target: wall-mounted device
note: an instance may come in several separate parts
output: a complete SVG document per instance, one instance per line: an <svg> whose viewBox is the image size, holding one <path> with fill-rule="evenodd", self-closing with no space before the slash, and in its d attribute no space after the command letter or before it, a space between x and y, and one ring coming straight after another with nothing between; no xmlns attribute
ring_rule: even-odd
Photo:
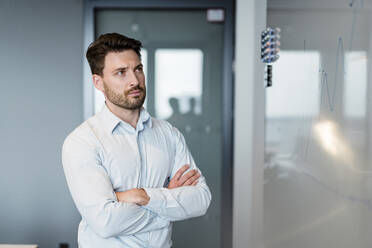
<svg viewBox="0 0 372 248"><path fill-rule="evenodd" d="M279 45L280 47L280 28L272 28L268 27L268 28L261 32L261 61L266 64L267 64L266 74L267 76L265 80L266 82L266 87L268 87L272 86L272 63L273 63L279 59L279 54L278 54L280 50Z"/></svg>

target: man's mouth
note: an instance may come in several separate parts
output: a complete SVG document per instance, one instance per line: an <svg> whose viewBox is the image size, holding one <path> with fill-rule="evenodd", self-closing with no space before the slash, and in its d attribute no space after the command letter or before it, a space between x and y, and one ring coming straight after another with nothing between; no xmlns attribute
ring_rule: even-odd
<svg viewBox="0 0 372 248"><path fill-rule="evenodd" d="M129 96L140 96L142 91L140 90L132 90L134 91L130 91L128 95Z"/></svg>

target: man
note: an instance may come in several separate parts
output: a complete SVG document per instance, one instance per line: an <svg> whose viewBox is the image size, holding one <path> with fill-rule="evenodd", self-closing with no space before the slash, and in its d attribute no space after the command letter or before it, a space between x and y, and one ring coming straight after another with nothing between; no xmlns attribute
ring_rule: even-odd
<svg viewBox="0 0 372 248"><path fill-rule="evenodd" d="M78 232L78 242L80 248L109 247L171 247L172 243L171 238L172 222L205 215L211 200L211 194L204 177L196 166L181 133L167 122L150 117L149 113L142 107L146 95L145 78L140 57L141 42L116 33L103 34L89 46L86 55L91 69L94 86L105 95L105 103L101 111L77 127L65 140L62 150L62 161L67 182L74 201L82 217Z"/></svg>

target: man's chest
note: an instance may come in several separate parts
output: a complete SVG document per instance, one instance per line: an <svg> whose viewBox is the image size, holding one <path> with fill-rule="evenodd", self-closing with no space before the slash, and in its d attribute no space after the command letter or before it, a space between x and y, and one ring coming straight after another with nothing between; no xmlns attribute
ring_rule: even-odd
<svg viewBox="0 0 372 248"><path fill-rule="evenodd" d="M109 137L105 137L101 143L103 148L100 153L101 161L111 180L114 189L120 191L138 187L162 187L171 173L174 157L174 152L169 141L164 135L160 135L156 133L145 132L141 132L137 134L128 134L118 133Z"/></svg>

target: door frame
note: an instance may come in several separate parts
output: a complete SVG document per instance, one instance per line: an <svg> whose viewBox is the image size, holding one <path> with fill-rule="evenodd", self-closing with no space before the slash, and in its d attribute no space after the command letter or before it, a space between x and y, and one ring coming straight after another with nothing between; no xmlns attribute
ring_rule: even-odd
<svg viewBox="0 0 372 248"><path fill-rule="evenodd" d="M233 213L232 215L233 190L232 186L233 182L233 118L234 108L233 104L234 80L233 74L235 22L235 1L223 0L180 0L176 1L156 0L128 0L124 1L106 0L84 0L84 23L83 66L83 105L84 121L94 114L94 92L89 65L85 57L85 53L90 43L94 41L95 29L95 11L98 9L167 9L171 10L210 9L220 8L225 10L224 32L223 71L223 77L222 81L223 87L223 102L222 107L223 125L222 129L223 145L222 157L223 157L221 198L221 247L232 248L232 223Z"/></svg>

